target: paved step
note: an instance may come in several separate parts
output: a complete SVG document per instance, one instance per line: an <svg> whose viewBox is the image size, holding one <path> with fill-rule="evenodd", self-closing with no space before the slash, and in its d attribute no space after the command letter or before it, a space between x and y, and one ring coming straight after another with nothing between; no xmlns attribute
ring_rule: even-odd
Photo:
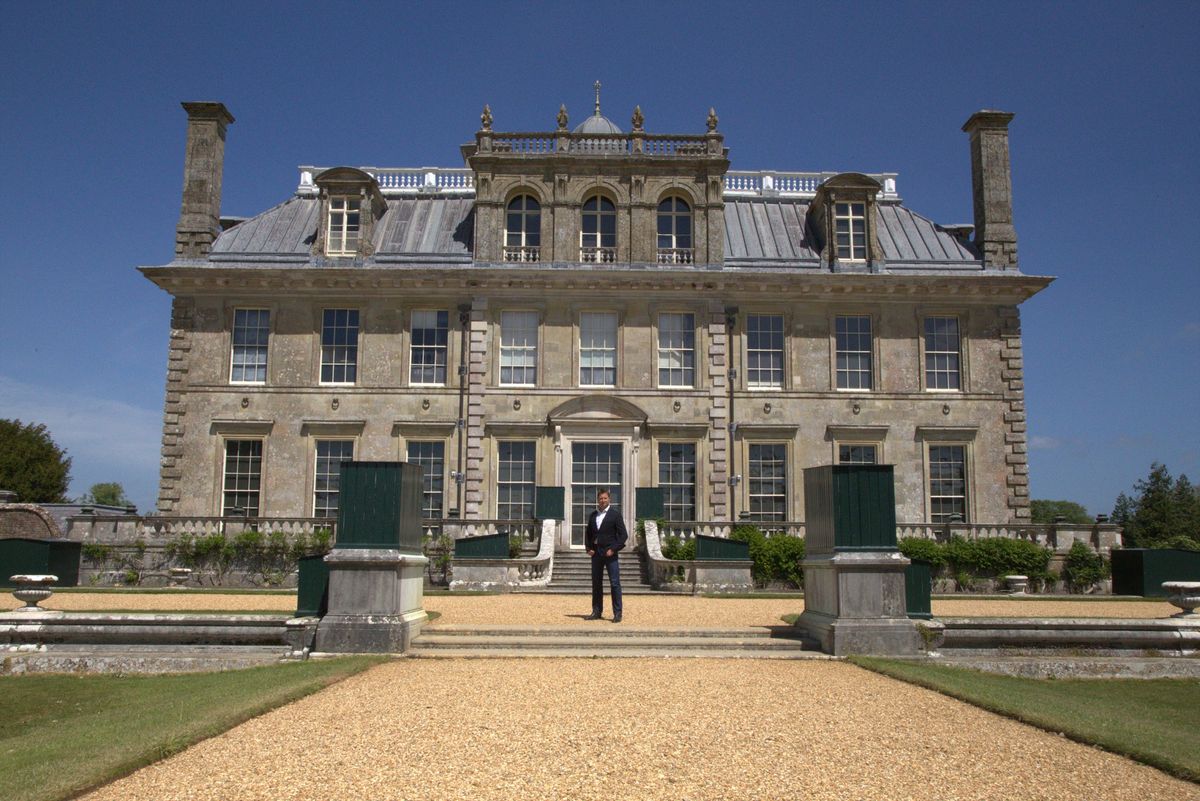
<svg viewBox="0 0 1200 801"><path fill-rule="evenodd" d="M555 553L552 577L549 586L539 591L550 593L565 594L591 594L591 558L583 551L564 551ZM623 594L638 595L652 592L640 554L634 551L624 550L618 556L621 572ZM604 584L607 594L608 585L606 577Z"/></svg>
<svg viewBox="0 0 1200 801"><path fill-rule="evenodd" d="M627 627L605 620L582 626L534 627L518 625L502 626L440 625L427 626L413 642L408 656L417 658L578 657L673 657L798 659L823 657L816 643L801 636L795 629L785 626L708 629Z"/></svg>
<svg viewBox="0 0 1200 801"><path fill-rule="evenodd" d="M35 673L168 673L229 670L276 664L284 659L287 649L282 646L271 647L251 646L195 646L177 645L159 646L137 645L48 645L36 650L5 650L0 665L0 675Z"/></svg>

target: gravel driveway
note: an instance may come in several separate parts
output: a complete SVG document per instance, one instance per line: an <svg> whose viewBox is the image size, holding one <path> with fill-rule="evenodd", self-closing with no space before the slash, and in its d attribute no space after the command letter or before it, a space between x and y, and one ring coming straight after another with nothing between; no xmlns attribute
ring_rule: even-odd
<svg viewBox="0 0 1200 801"><path fill-rule="evenodd" d="M1152 799L1200 799L1200 788L1120 757L1074 743L936 694L841 663L648 659L582 660L507 660L395 661L254 720L85 797L97 801L288 799L730 799L981 799L1145 801Z"/></svg>

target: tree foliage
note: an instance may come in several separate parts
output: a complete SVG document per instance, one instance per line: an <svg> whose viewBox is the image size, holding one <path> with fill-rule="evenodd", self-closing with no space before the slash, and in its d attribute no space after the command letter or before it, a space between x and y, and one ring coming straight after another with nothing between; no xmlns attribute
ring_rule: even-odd
<svg viewBox="0 0 1200 801"><path fill-rule="evenodd" d="M1200 550L1200 491L1184 474L1173 480L1167 466L1154 462L1147 478L1137 481L1131 494L1120 493L1114 506L1112 521L1123 527L1125 543L1128 547L1159 548L1170 547Z"/></svg>
<svg viewBox="0 0 1200 801"><path fill-rule="evenodd" d="M132 503L128 498L122 485L117 482L102 482L92 485L88 492L84 497L84 501L92 504L112 506L128 506Z"/></svg>
<svg viewBox="0 0 1200 801"><path fill-rule="evenodd" d="M1089 514L1084 506L1075 502L1063 500L1055 500L1033 499L1031 503L1031 519L1032 523L1047 524L1054 523L1057 517L1064 517L1066 523L1077 524L1090 524L1095 521Z"/></svg>
<svg viewBox="0 0 1200 801"><path fill-rule="evenodd" d="M51 503L65 500L70 479L69 474L71 460L63 449L58 447L43 424L23 424L20 420L0 419L0 488L16 492L20 503Z"/></svg>

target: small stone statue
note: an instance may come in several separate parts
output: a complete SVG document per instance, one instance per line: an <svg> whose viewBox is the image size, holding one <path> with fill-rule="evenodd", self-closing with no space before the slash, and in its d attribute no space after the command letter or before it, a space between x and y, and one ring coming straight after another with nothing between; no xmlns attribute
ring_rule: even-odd
<svg viewBox="0 0 1200 801"><path fill-rule="evenodd" d="M719 120L714 108L710 107L706 123L708 132L714 132L716 131Z"/></svg>
<svg viewBox="0 0 1200 801"><path fill-rule="evenodd" d="M566 131L568 127L568 116L565 104L561 104L557 116L558 131Z"/></svg>
<svg viewBox="0 0 1200 801"><path fill-rule="evenodd" d="M490 110L490 105L485 104L481 117L481 122L482 130L491 132L493 120L493 116Z"/></svg>
<svg viewBox="0 0 1200 801"><path fill-rule="evenodd" d="M632 130L638 132L643 131L644 121L644 116L640 108L640 105L636 105L632 117Z"/></svg>

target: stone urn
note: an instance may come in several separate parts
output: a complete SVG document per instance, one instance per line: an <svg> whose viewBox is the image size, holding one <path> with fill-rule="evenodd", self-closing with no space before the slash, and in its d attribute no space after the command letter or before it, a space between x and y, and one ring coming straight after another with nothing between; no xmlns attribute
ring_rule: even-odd
<svg viewBox="0 0 1200 801"><path fill-rule="evenodd" d="M1025 595L1028 583L1028 577L1024 575L1007 575L1003 577L1008 592L1015 595Z"/></svg>
<svg viewBox="0 0 1200 801"><path fill-rule="evenodd" d="M1162 586L1167 594L1169 603L1183 610L1172 617L1192 617L1200 619L1200 615L1195 611L1200 605L1200 582L1178 581L1162 582Z"/></svg>
<svg viewBox="0 0 1200 801"><path fill-rule="evenodd" d="M169 578L171 582L171 587L177 589L183 589L192 576L192 569L183 567L173 567L168 569Z"/></svg>
<svg viewBox="0 0 1200 801"><path fill-rule="evenodd" d="M53 594L52 585L58 581L58 577L54 575L28 574L10 576L10 580L16 587L12 593L18 600L22 601L25 605L14 610L19 612L44 611L37 606L38 603L47 599Z"/></svg>

